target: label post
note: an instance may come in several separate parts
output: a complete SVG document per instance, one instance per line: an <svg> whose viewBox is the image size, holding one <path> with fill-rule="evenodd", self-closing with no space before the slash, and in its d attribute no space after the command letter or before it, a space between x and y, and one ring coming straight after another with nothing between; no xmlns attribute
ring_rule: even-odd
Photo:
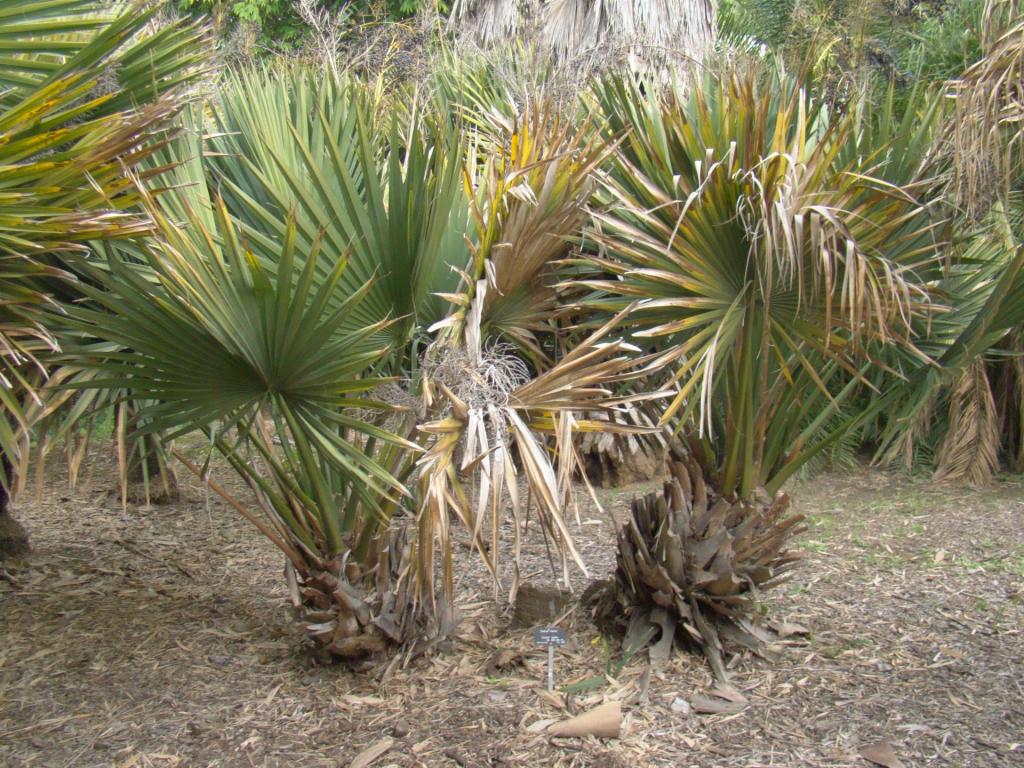
<svg viewBox="0 0 1024 768"><path fill-rule="evenodd" d="M535 629L533 635L534 643L538 645L543 645L547 647L547 691L553 691L553 685L554 677L553 673L554 655L554 646L566 645L567 639L566 632L562 629L554 627L540 628Z"/></svg>

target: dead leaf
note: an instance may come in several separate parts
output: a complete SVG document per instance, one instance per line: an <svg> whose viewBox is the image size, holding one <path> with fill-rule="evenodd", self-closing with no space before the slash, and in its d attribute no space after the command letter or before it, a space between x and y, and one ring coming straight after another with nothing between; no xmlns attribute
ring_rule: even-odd
<svg viewBox="0 0 1024 768"><path fill-rule="evenodd" d="M897 757L890 742L886 740L880 740L880 741L860 747L859 752L864 759L885 768L905 768L904 764Z"/></svg>
<svg viewBox="0 0 1024 768"><path fill-rule="evenodd" d="M809 629L797 623L783 620L778 621L770 621L768 626L782 639L796 635L799 636L805 636L809 634Z"/></svg>
<svg viewBox="0 0 1024 768"><path fill-rule="evenodd" d="M510 649L500 649L489 658L484 667L484 674L488 677L494 677L496 672L501 671L507 671L515 667L523 665L524 661L522 653L518 651Z"/></svg>
<svg viewBox="0 0 1024 768"><path fill-rule="evenodd" d="M565 737L574 736L594 736L604 738L619 738L622 724L622 713L620 701L612 701L601 705L570 719L554 723L548 727L547 732L553 736L561 736Z"/></svg>
<svg viewBox="0 0 1024 768"><path fill-rule="evenodd" d="M341 700L350 705L369 705L373 706L383 704L383 699L377 696L361 696L349 694L341 696Z"/></svg>
<svg viewBox="0 0 1024 768"><path fill-rule="evenodd" d="M687 716L691 713L692 707L690 703L681 697L676 697L671 703L670 708L672 711Z"/></svg>
<svg viewBox="0 0 1024 768"><path fill-rule="evenodd" d="M723 699L707 697L700 695L691 695L690 702L695 712L703 714L730 714L740 712L746 708L747 704L741 702L727 701Z"/></svg>
<svg viewBox="0 0 1024 768"><path fill-rule="evenodd" d="M558 709L562 710L566 710L566 704L565 697L560 693L543 690L542 691L538 691L539 697L548 704Z"/></svg>
<svg viewBox="0 0 1024 768"><path fill-rule="evenodd" d="M737 689L732 685L728 683L721 683L709 692L713 695L731 702L739 704L744 704L748 703L748 699Z"/></svg>
<svg viewBox="0 0 1024 768"><path fill-rule="evenodd" d="M368 768L378 758L390 749L394 745L395 740L391 738L385 738L379 740L358 754L350 764L350 768Z"/></svg>
<svg viewBox="0 0 1024 768"><path fill-rule="evenodd" d="M548 718L535 721L525 728L526 731L532 733L538 733L545 730L549 726L558 721L553 718Z"/></svg>

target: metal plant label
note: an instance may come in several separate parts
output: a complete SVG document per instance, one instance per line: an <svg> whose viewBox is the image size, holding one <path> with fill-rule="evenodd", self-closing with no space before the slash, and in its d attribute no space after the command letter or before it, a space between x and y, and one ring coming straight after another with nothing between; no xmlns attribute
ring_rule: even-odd
<svg viewBox="0 0 1024 768"><path fill-rule="evenodd" d="M565 631L561 628L549 627L547 628L538 628L534 630L533 637L535 644L546 646L548 652L547 657L547 691L553 691L553 675L554 647L567 644L567 636Z"/></svg>
<svg viewBox="0 0 1024 768"><path fill-rule="evenodd" d="M534 630L533 636L535 644L548 646L563 645L567 644L567 636L565 630L551 627L553 628L538 628Z"/></svg>

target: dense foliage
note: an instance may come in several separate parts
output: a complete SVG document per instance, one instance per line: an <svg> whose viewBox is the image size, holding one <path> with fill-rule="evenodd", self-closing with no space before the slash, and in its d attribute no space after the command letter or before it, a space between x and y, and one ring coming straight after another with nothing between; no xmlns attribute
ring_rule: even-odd
<svg viewBox="0 0 1024 768"><path fill-rule="evenodd" d="M211 16L224 36L234 34L239 26L251 25L257 32L261 46L269 53L293 50L301 46L313 31L310 14L340 18L352 26L366 21L393 22L408 18L423 8L434 6L424 0L308 0L305 4L306 12L302 13L301 4L295 0L173 0L180 12L196 17Z"/></svg>
<svg viewBox="0 0 1024 768"><path fill-rule="evenodd" d="M981 483L1024 458L1024 272L1021 123L1024 26L1012 1L882 10L903 22L883 40L872 10L853 3L732 2L724 7L717 52L669 69L634 50L614 66L579 68L565 50L533 58L524 47L473 57L454 39L436 40L420 71L384 76L380 67L352 65L338 21L359 8L284 2L181 3L185 11L212 10L257 24L270 49L299 46L303 22L320 24L308 53L224 68L208 54L202 26L124 4L105 11L91 0L19 0L0 11L0 43L17 53L0 61L0 256L5 260L0 444L7 485L23 473L27 446L55 423L62 437L104 410L116 409L118 454L155 457L162 475L170 452L202 479L214 457L232 467L253 492L244 498L210 486L284 553L290 599L311 640L326 654L352 659L403 642L422 649L454 627L455 526L514 599L520 528L533 513L560 557L560 571L584 566L573 541L574 486L584 475L583 447L640 440L673 452L672 475L661 493L635 505L623 533L612 604L633 636L689 639L700 645L723 678L722 638L755 639L756 585L770 585L794 561L785 544L800 521L784 516L786 480L815 461L860 450L876 461L930 466L938 476ZM175 448L172 439L200 435L190 451ZM587 32L596 41L613 34L600 24Z"/></svg>

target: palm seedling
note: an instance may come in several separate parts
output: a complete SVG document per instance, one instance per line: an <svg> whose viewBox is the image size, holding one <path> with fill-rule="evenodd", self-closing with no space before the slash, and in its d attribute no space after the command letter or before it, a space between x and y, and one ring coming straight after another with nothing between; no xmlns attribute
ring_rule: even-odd
<svg viewBox="0 0 1024 768"><path fill-rule="evenodd" d="M664 491L636 503L622 532L611 613L631 637L651 637L650 623L661 625L664 648L677 636L702 648L717 675L723 677L722 638L754 646L763 635L755 625L756 593L784 579L793 559L786 540L800 529L800 516L786 516L785 480L859 419L841 411L872 365L868 344L878 341L912 350L911 320L928 311L929 296L915 275L934 259L933 225L906 192L871 176L867 166L841 162L841 149L853 123L812 104L797 84L777 73L735 64L687 91L677 88L646 95L621 79L603 83L597 94L613 132L632 126L609 172L602 206L595 210L593 239L601 247L590 262L608 277L591 281L595 304L611 312L637 301L626 322L636 342L656 352L679 389L661 417L681 435L689 450L674 461Z"/></svg>

